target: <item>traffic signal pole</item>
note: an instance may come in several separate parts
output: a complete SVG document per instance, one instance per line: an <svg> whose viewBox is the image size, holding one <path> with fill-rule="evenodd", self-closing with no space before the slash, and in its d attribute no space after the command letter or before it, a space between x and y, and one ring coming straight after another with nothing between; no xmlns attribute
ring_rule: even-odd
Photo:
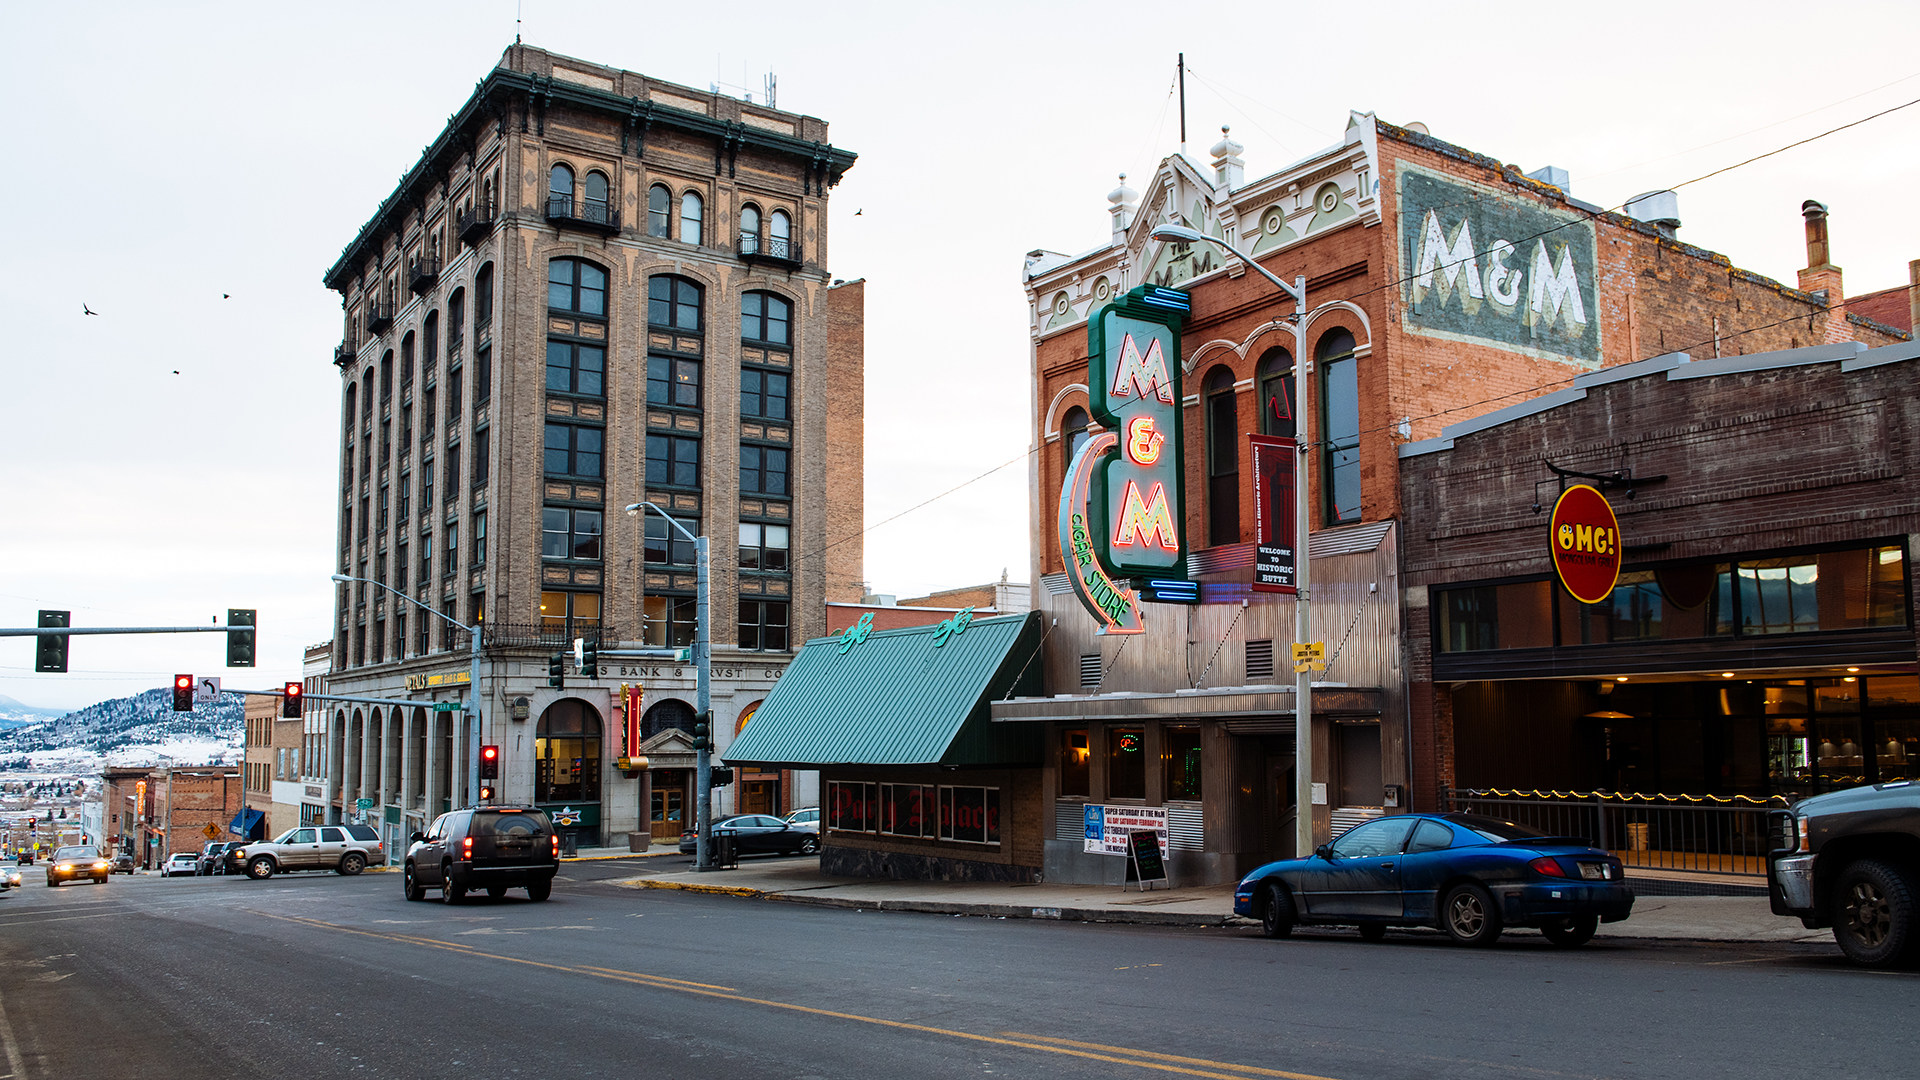
<svg viewBox="0 0 1920 1080"><path fill-rule="evenodd" d="M697 675L696 714L702 716L710 715L711 695L710 680L711 658L709 579L709 544L707 536L695 536L657 505L643 501L626 507L627 514L635 515L644 507L658 514L669 526L694 543L696 554L696 633L693 657ZM714 871L712 838L711 775L711 722L709 717L709 737L696 753L696 872Z"/></svg>

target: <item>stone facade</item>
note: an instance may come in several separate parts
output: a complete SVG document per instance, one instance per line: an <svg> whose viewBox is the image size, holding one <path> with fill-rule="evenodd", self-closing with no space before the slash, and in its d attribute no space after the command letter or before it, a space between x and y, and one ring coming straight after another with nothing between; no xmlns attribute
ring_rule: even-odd
<svg viewBox="0 0 1920 1080"><path fill-rule="evenodd" d="M343 303L340 574L358 580L340 585L329 692L344 699L331 708L322 771L330 815L353 815L366 799L392 841L472 797L478 744L503 748L496 797L573 810L587 843L632 832L647 791L686 782L669 733L691 727L694 668L671 658L603 657L600 677L582 680L571 657L577 639L610 651L691 646L695 627L693 549L638 503L651 502L709 540L717 747L778 676L794 643L823 632L823 601L859 588L864 288L828 276L827 196L854 156L829 144L826 123L515 44L325 277ZM622 775L624 683L643 685L653 777ZM431 703L461 701L477 668L479 710L428 712ZM565 687L549 687L549 664L564 654ZM479 654L464 629L485 626Z"/></svg>

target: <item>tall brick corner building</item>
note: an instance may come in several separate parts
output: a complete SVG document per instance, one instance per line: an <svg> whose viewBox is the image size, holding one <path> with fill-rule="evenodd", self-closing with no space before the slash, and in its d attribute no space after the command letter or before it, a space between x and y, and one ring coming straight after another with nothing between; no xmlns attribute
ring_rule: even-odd
<svg viewBox="0 0 1920 1080"><path fill-rule="evenodd" d="M322 774L332 821L368 799L390 842L467 799L475 744L502 747L498 796L570 811L587 843L648 831L674 837L692 817L692 665L604 661L599 679L581 680L569 659L564 689L548 687L549 658L585 637L610 648L691 646L695 632L693 547L656 514L623 515L626 505L650 501L711 542L713 703L721 749L785 667L794 643L823 632L825 602L861 596L864 285L828 277L827 199L855 156L830 144L826 122L515 44L488 74L324 277L342 299L339 573L388 586L485 635L477 717L429 708L465 697L471 639L444 620L367 583L340 586L329 693L418 702L402 708L343 703L329 710ZM722 803L775 812L811 796L789 773L744 774ZM626 745L622 684L645 687L639 745ZM645 754L652 769L621 772L614 761Z"/></svg>
<svg viewBox="0 0 1920 1080"><path fill-rule="evenodd" d="M1325 804L1312 807L1319 836L1397 806L1434 806L1446 727L1433 723L1434 685L1410 685L1408 605L1426 595L1401 580L1425 534L1409 531L1404 449L1572 387L1574 379L1683 351L1703 360L1806 348L1877 348L1907 341L1906 331L1846 309L1839 271L1827 249L1825 207L1804 206L1811 255L1796 288L1732 266L1725 257L1680 241L1673 193L1643 197L1618 214L1578 201L1560 169L1523 170L1408 128L1355 112L1341 142L1262 179L1246 180L1240 145L1223 136L1206 172L1180 154L1164 159L1140 195L1123 183L1109 196L1110 242L1078 256L1031 251L1023 274L1031 309L1034 456L1029 486L1036 610L1058 620L1045 642L1046 698L994 705L996 721L1046 725L1045 798L1054 809L1043 871L1048 880L1119 880L1123 861L1084 853L1080 825L1085 804L1165 807L1174 874L1184 881L1223 881L1292 849L1294 704L1285 651L1294 638L1293 598L1251 588L1255 515L1248 435L1296 436L1307 419L1314 637L1334 658L1314 690L1314 780L1325 785ZM1067 586L1056 519L1067 462L1091 432L1087 321L1129 290L1146 284L1187 290L1193 307L1182 332L1185 537L1202 605L1144 604L1149 632L1138 638L1103 637ZM1291 300L1215 245L1153 239L1158 224L1187 226L1246 252L1281 279L1307 281L1298 357Z"/></svg>

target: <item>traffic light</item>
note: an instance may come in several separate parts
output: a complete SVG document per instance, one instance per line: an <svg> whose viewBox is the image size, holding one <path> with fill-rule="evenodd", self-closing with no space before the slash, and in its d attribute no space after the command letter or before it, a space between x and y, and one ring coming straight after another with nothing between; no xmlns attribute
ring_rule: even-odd
<svg viewBox="0 0 1920 1080"><path fill-rule="evenodd" d="M194 678L191 674L177 674L174 678L172 686L172 710L178 712L193 712Z"/></svg>
<svg viewBox="0 0 1920 1080"><path fill-rule="evenodd" d="M492 744L481 745L479 757L479 779L486 780L499 779L499 760L500 750L498 745Z"/></svg>
<svg viewBox="0 0 1920 1080"><path fill-rule="evenodd" d="M494 787L490 785L482 785L479 789L479 797L481 801L485 802L493 800L496 796Z"/></svg>
<svg viewBox="0 0 1920 1080"><path fill-rule="evenodd" d="M301 682L289 682L284 684L281 713L282 718L300 718L303 714L303 688Z"/></svg>
<svg viewBox="0 0 1920 1080"><path fill-rule="evenodd" d="M30 816L28 819L28 823L30 832L37 832L37 817Z"/></svg>
<svg viewBox="0 0 1920 1080"><path fill-rule="evenodd" d="M228 609L227 667L253 667L255 663L255 637L256 609Z"/></svg>
<svg viewBox="0 0 1920 1080"><path fill-rule="evenodd" d="M697 714L694 729L694 747L696 751L705 751L711 748L710 729L712 713L708 710Z"/></svg>
<svg viewBox="0 0 1920 1080"><path fill-rule="evenodd" d="M715 766L710 771L710 786L719 787L731 785L735 779L735 772L733 768L724 766Z"/></svg>
<svg viewBox="0 0 1920 1080"><path fill-rule="evenodd" d="M564 688L565 662L566 658L564 652L556 652L550 657L548 686L555 688Z"/></svg>
<svg viewBox="0 0 1920 1080"><path fill-rule="evenodd" d="M64 673L68 671L68 644L70 639L68 635L41 635L37 639L35 672ZM45 628L70 626L70 611L39 610L38 615L38 627Z"/></svg>
<svg viewBox="0 0 1920 1080"><path fill-rule="evenodd" d="M597 658L598 641L596 637L584 640L580 673L583 678L592 679L597 678L599 674Z"/></svg>

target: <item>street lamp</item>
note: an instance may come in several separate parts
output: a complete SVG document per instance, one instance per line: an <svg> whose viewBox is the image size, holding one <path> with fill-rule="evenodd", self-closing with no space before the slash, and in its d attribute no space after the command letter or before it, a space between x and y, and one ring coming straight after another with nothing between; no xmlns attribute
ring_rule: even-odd
<svg viewBox="0 0 1920 1080"><path fill-rule="evenodd" d="M705 535L695 536L659 506L645 500L625 507L628 516L639 516L642 509L649 509L660 516L668 525L695 544L696 555L696 633L694 651L697 681L696 698L698 715L705 718L709 729L706 745L697 748L696 785L696 872L715 870L712 860L711 765L712 723L709 715L711 698L710 678L709 541Z"/></svg>
<svg viewBox="0 0 1920 1080"><path fill-rule="evenodd" d="M1296 751L1295 774L1296 821L1295 857L1304 857L1314 849L1311 706L1311 668L1296 663L1296 712ZM1309 572L1309 499L1308 494L1309 410L1301 409L1296 412L1296 444L1299 457L1296 478L1295 534L1296 642L1307 643L1311 636ZM1184 226L1165 224L1154 227L1150 234L1154 239L1210 243L1241 260L1293 299L1296 308L1290 321L1293 338L1297 399L1304 401L1304 380L1300 378L1305 366L1306 279L1302 274L1291 285L1267 270L1250 255L1217 238Z"/></svg>
<svg viewBox="0 0 1920 1080"><path fill-rule="evenodd" d="M432 614L455 627L469 633L471 649L467 718L469 767L466 806L478 804L478 750L481 724L479 708L480 670L482 655L482 630L478 619L472 627L462 624L450 616L425 603L380 582L365 578L336 573L330 576L332 581L343 584L359 582L374 585Z"/></svg>

